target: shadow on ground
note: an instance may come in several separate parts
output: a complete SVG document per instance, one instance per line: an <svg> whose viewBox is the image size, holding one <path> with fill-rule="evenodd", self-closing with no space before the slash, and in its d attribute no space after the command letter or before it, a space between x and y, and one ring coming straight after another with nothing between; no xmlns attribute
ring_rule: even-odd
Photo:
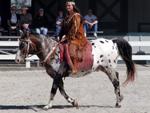
<svg viewBox="0 0 150 113"><path fill-rule="evenodd" d="M0 110L28 110L28 109L32 110L37 111L37 109L45 110L43 109L44 105L0 105ZM80 104L79 109L82 108L115 108L112 106L106 106L92 105L81 105ZM50 109L64 109L69 108L67 109L71 108L75 108L71 105L55 105Z"/></svg>

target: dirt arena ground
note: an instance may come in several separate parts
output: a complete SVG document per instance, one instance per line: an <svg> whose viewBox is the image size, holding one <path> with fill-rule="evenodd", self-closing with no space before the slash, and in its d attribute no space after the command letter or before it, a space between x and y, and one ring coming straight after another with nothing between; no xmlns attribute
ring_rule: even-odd
<svg viewBox="0 0 150 113"><path fill-rule="evenodd" d="M114 90L111 83L105 74L101 72L99 73L96 72L84 77L80 78L66 78L64 82L65 82L65 87L66 91L72 98L76 98L79 103L79 109L77 109L68 104L65 99L61 96L58 91L54 101L54 107L46 111L42 109L43 105L47 104L49 98L49 94L52 82L52 79L46 74L44 70L39 70L9 71L0 71L0 113L36 113L34 112L41 113L150 113L150 68L148 65L147 67L141 66L137 66L137 76L135 82L125 87L121 86L121 91L124 97L124 99L121 104L122 104L122 108L115 108L114 106L116 101L115 99ZM120 79L122 84L126 77L125 73L125 69L124 65L119 65L118 70L120 74Z"/></svg>

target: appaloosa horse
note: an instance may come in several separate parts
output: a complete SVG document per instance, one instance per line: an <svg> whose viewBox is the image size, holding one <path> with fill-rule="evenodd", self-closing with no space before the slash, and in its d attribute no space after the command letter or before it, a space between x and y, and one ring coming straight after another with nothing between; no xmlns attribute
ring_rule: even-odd
<svg viewBox="0 0 150 113"><path fill-rule="evenodd" d="M119 75L119 74L115 69L117 65L117 59L119 55L120 55L125 62L125 63L127 67L127 75L126 84L128 81L132 81L134 80L135 72L135 68L134 64L132 60L132 49L128 42L125 40L121 38L109 40L103 38L92 40L90 41L92 46L92 56L93 60L91 68L87 70L83 70L76 74L77 75L72 75L69 67L66 62L62 62L60 66L60 50L58 46L59 45L57 41L53 40L52 38L48 38L44 36L40 35L35 35L30 33L24 32L21 36L20 40L19 49L16 55L16 62L19 63L23 62L28 55L31 54L31 55L35 54L39 57L41 64L43 64L45 68L47 73L53 78L53 82L51 92L49 103L43 108L48 109L52 107L52 102L56 93L57 89L59 89L60 93L64 96L66 100L74 106L78 106L78 103L67 95L64 89L63 79L61 78L70 76L77 77L84 76L92 72L97 71L103 71L108 77L112 83L114 87L114 89L116 96L116 107L121 107L120 103L123 98L124 97L120 94Z"/></svg>

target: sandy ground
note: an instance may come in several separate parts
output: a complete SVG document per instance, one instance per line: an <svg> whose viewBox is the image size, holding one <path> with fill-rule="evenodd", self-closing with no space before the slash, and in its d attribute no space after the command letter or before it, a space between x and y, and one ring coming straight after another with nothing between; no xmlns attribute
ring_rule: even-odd
<svg viewBox="0 0 150 113"><path fill-rule="evenodd" d="M77 99L80 105L79 109L77 109L68 104L65 99L61 96L58 91L55 99L53 108L46 111L42 109L43 105L47 104L49 98L49 94L52 82L52 79L46 74L44 70L16 71L0 71L0 113L36 113L34 112L41 113L150 113L150 67L137 66L137 77L134 83L130 84L126 87L121 86L121 91L124 97L124 99L121 104L122 104L122 108L115 108L114 106L116 101L115 99L114 90L109 80L105 74L101 72L99 73L96 72L84 77L75 79L76 78L65 78L65 84L66 92L72 97ZM120 79L122 84L126 77L125 72L125 67L120 64L118 70L120 74Z"/></svg>

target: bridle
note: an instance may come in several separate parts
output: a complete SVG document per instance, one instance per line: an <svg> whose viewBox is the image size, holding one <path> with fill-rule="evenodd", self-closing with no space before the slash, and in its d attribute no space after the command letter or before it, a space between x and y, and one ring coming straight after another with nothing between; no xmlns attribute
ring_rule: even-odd
<svg viewBox="0 0 150 113"><path fill-rule="evenodd" d="M33 56L34 55L29 55L30 50L30 46L32 50L37 50L37 49L35 45L30 39L30 38L26 39L20 39L20 42L25 42L27 45L28 46L24 48L25 50L26 51L22 54L26 57L25 58ZM40 49L40 51L34 53L34 54L38 54L42 51Z"/></svg>

